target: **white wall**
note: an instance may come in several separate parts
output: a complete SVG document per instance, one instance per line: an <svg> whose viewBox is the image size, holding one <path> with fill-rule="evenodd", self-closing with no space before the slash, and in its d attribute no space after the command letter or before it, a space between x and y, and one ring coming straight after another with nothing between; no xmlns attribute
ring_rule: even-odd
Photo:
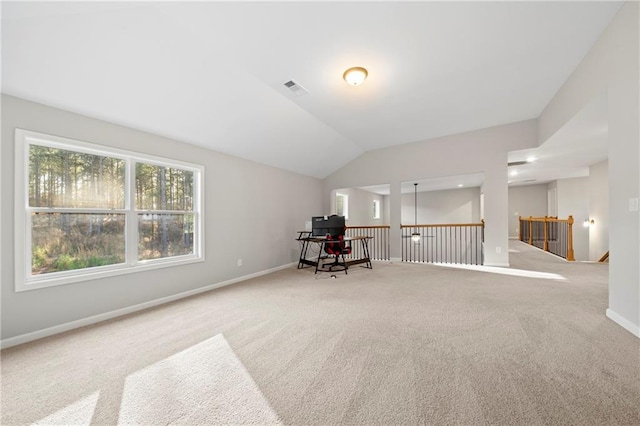
<svg viewBox="0 0 640 426"><path fill-rule="evenodd" d="M609 249L609 193L608 170L608 161L604 161L591 166L588 180L589 200L589 217L596 222L589 227L589 260L596 261L601 258Z"/></svg>
<svg viewBox="0 0 640 426"><path fill-rule="evenodd" d="M579 178L565 179L556 181L558 202L558 217L565 220L570 215L574 217L573 234L573 238L574 256L576 261L580 261L589 260L589 228L584 226L584 220L589 218L589 200L588 177Z"/></svg>
<svg viewBox="0 0 640 426"><path fill-rule="evenodd" d="M485 265L508 266L508 199L507 152L514 150L530 148L537 145L537 124L535 119L484 129L371 151L365 153L325 179L324 190L327 201L332 190L340 188L358 187L370 185L380 182L390 183L391 258L401 257L400 241L401 201L400 185L402 181L484 172L485 180L483 186L485 206Z"/></svg>
<svg viewBox="0 0 640 426"><path fill-rule="evenodd" d="M509 187L508 193L509 201L509 238L519 238L519 216L526 217L543 217L547 215L547 184L538 184L536 185L530 185Z"/></svg>
<svg viewBox="0 0 640 426"><path fill-rule="evenodd" d="M593 99L606 91L608 95L609 181L610 226L609 241L611 256L609 266L609 308L606 315L636 335L640 336L640 249L640 212L629 209L629 202L640 197L640 142L639 62L640 39L638 2L629 1L625 3L600 38L544 110L538 120L539 143L544 142Z"/></svg>
<svg viewBox="0 0 640 426"><path fill-rule="evenodd" d="M428 224L479 223L481 218L480 215L480 188L462 188L449 190L417 192L417 216L418 224ZM408 225L414 224L415 219L414 198L414 194L402 194L401 213L401 224Z"/></svg>
<svg viewBox="0 0 640 426"><path fill-rule="evenodd" d="M384 224L388 226L391 222L390 203L390 196L388 195L384 195L383 198L383 212Z"/></svg>
<svg viewBox="0 0 640 426"><path fill-rule="evenodd" d="M347 221L347 226L367 226L388 225L388 216L384 216L388 208L385 208L385 196L377 194L364 190L356 188L349 188L345 189L340 189L332 192L330 196L330 214L336 214L335 201L335 194L340 193L348 196L348 203L349 217ZM373 219L373 201L378 199L381 204L380 219Z"/></svg>
<svg viewBox="0 0 640 426"><path fill-rule="evenodd" d="M287 264L297 260L298 245L294 238L311 216L322 210L322 184L320 180L284 171L135 130L12 97L2 95L2 240L1 279L2 340L73 321L188 291ZM14 178L14 131L15 127L205 165L205 232L206 262L198 263L18 293L14 292L13 220ZM243 258L244 267L237 267L237 258Z"/></svg>

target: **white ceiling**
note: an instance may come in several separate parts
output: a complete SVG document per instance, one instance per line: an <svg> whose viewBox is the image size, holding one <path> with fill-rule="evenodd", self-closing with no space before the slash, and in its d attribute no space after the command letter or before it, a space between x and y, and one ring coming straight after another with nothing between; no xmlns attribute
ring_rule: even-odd
<svg viewBox="0 0 640 426"><path fill-rule="evenodd" d="M470 173L470 174L447 176L426 179L422 179L411 181L401 182L401 193L403 194L416 192L425 192L463 188L480 187L484 181L484 173ZM374 193L381 195L390 195L390 185L386 184L375 185L359 187L359 189ZM417 183L417 188L413 185Z"/></svg>
<svg viewBox="0 0 640 426"><path fill-rule="evenodd" d="M603 93L588 104L543 144L537 148L510 152L508 156L508 162L514 162L525 161L530 158L534 158L535 162L509 167L509 182L511 186L546 183L554 180L589 176L589 166L608 159L608 119L607 96Z"/></svg>
<svg viewBox="0 0 640 426"><path fill-rule="evenodd" d="M2 92L316 177L325 177L365 151L537 117L602 32L620 6L619 2L264 2L224 2L58 3L2 2ZM370 76L361 87L349 87L342 79L343 70L352 66L365 66ZM282 85L293 78L311 93L297 97Z"/></svg>

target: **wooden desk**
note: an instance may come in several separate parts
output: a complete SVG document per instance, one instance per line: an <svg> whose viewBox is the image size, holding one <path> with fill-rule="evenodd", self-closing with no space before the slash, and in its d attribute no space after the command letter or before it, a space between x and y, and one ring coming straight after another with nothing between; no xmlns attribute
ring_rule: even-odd
<svg viewBox="0 0 640 426"><path fill-rule="evenodd" d="M315 273L325 271L320 266L322 258L327 258L327 255L323 256L324 247L327 240L326 237L322 237L304 236L305 232L299 232L299 236L296 240L301 242L301 248L299 262L297 268L301 269L305 267L305 265L315 267ZM368 245L368 241L374 238L369 236L356 236L354 237L345 237L343 241L347 242L360 241L362 246L363 257L358 259L352 259L345 262L346 267L359 264L366 264L362 266L372 270L372 265ZM313 243L319 245L319 250L317 260L308 259L307 256L309 247ZM331 240L334 244L337 240Z"/></svg>

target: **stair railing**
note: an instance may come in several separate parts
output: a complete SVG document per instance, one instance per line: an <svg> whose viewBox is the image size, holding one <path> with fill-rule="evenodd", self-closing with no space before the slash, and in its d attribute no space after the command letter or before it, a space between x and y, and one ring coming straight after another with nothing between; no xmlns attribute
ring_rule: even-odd
<svg viewBox="0 0 640 426"><path fill-rule="evenodd" d="M402 249L402 262L408 262L483 265L484 219L479 223L435 224L413 225L401 225Z"/></svg>
<svg viewBox="0 0 640 426"><path fill-rule="evenodd" d="M574 220L571 215L566 219L559 219L556 217L519 217L520 241L524 242L564 258L569 261L575 261L572 235Z"/></svg>
<svg viewBox="0 0 640 426"><path fill-rule="evenodd" d="M347 226L345 236L349 237L366 236L372 237L372 239L368 241L368 247L370 254L370 258L373 260L390 260L390 244L389 235L390 225L378 225L376 226ZM362 252L362 246L359 244L352 244L352 253L346 257L349 257L361 259L364 255Z"/></svg>

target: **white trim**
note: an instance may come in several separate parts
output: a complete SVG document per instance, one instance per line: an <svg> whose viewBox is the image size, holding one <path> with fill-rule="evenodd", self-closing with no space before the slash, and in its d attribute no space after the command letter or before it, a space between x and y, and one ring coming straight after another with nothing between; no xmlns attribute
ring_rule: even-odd
<svg viewBox="0 0 640 426"><path fill-rule="evenodd" d="M0 341L0 350L57 334L93 324L125 315L145 309L160 305L226 286L268 274L295 266L298 261L243 276L191 290L153 300L135 305L72 321L40 330L5 339Z"/></svg>
<svg viewBox="0 0 640 426"><path fill-rule="evenodd" d="M16 291L21 292L50 287L70 284L132 273L148 271L162 268L186 265L194 263L204 262L206 259L192 255L184 255L171 257L138 261L134 266L130 266L124 263L61 272L54 277L45 275L39 276L23 284L19 287L16 281Z"/></svg>
<svg viewBox="0 0 640 426"><path fill-rule="evenodd" d="M640 326L635 324L621 316L614 311L609 308L606 311L606 316L613 321L631 333L635 336L640 338Z"/></svg>
<svg viewBox="0 0 640 426"><path fill-rule="evenodd" d="M483 266L500 267L510 267L510 266L509 262L485 262L481 265Z"/></svg>

